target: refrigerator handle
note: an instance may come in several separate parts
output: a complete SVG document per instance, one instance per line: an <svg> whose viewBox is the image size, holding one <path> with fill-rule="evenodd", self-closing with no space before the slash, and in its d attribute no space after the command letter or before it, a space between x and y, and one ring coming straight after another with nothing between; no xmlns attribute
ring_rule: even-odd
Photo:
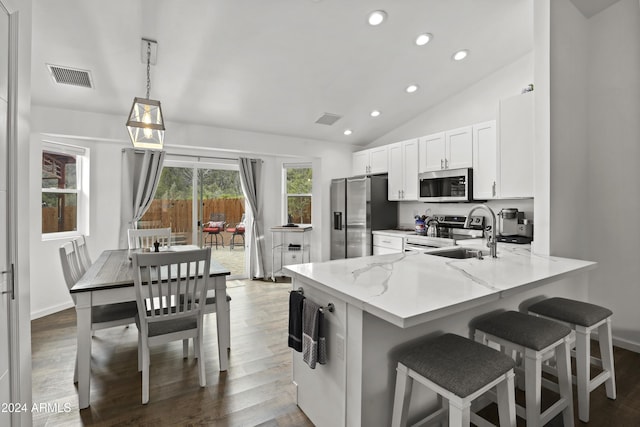
<svg viewBox="0 0 640 427"><path fill-rule="evenodd" d="M333 226L334 230L342 230L342 212L333 212L334 225Z"/></svg>

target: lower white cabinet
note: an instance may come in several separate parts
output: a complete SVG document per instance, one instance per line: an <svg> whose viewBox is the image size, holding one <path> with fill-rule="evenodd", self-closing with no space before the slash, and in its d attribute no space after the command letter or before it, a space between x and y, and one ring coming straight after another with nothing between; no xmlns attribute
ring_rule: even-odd
<svg viewBox="0 0 640 427"><path fill-rule="evenodd" d="M399 236L391 236L383 234L377 234L373 233L373 255L396 253L402 252L404 250L403 246L404 238Z"/></svg>

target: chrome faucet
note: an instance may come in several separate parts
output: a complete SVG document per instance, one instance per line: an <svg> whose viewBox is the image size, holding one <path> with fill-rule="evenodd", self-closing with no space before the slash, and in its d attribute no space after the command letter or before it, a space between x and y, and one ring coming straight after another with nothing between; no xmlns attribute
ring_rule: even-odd
<svg viewBox="0 0 640 427"><path fill-rule="evenodd" d="M490 214L491 224L490 234L487 237L487 246L490 250L490 254L492 258L497 258L497 248L496 231L497 221L496 216L494 212L491 208L486 205L482 204L478 204L473 206L468 213L463 227L467 229L470 225L471 217L474 211L480 209L484 210Z"/></svg>

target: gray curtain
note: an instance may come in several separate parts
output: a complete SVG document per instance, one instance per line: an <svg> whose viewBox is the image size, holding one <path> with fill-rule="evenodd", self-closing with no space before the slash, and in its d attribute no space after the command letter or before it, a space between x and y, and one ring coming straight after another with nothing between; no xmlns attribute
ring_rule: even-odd
<svg viewBox="0 0 640 427"><path fill-rule="evenodd" d="M258 159L252 159L239 157L239 172L243 191L252 213L251 234L253 244L250 245L249 258L249 278L266 278L264 266L264 240L262 210L262 199L259 189L261 181L261 177L262 161Z"/></svg>
<svg viewBox="0 0 640 427"><path fill-rule="evenodd" d="M127 230L131 228L137 228L137 224L152 203L159 181L165 156L165 151L127 149L122 150L121 226L119 248L128 248L127 237Z"/></svg>

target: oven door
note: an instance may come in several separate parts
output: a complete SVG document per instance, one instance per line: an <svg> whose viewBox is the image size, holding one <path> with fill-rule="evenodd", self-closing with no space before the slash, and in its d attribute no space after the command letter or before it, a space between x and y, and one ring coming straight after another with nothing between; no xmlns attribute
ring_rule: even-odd
<svg viewBox="0 0 640 427"><path fill-rule="evenodd" d="M464 202L471 201L473 193L472 186L472 170L469 168L456 169L428 172L420 174L419 179L419 200L425 202Z"/></svg>

